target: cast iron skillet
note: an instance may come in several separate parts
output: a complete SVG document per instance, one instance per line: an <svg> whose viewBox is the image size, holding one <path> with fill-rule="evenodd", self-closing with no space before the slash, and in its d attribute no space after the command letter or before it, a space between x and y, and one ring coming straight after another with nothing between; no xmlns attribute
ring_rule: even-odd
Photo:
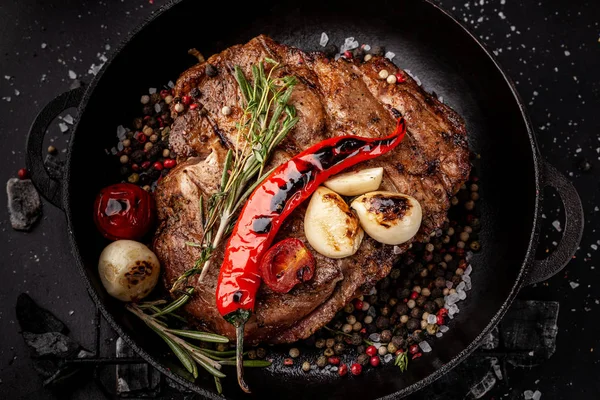
<svg viewBox="0 0 600 400"><path fill-rule="evenodd" d="M295 368L282 368L278 362L266 370L248 370L247 379L255 396L276 393L289 397L315 398L404 396L427 385L455 366L477 347L482 339L498 322L522 286L541 281L561 270L575 251L581 238L583 223L581 203L576 191L566 179L540 158L530 122L514 86L487 50L458 21L427 0L397 0L353 8L344 0L315 3L304 1L293 4L268 3L237 8L221 3L222 10L213 15L199 2L189 0L170 3L133 32L86 89L81 88L60 95L42 110L31 127L27 145L28 165L34 183L45 198L65 211L74 256L92 297L109 323L137 352L167 376L206 397L216 398L212 378L204 373L195 384L175 374L176 365L163 344L119 303L106 294L97 275L97 258L107 242L97 233L92 218L92 204L98 189L121 180L104 151L116 144L115 127L128 122L139 108L139 97L151 87L161 87L195 62L186 52L194 46L207 56L264 32L279 41L308 50L318 49L321 32L327 32L332 42L339 45L351 35L361 43L380 44L397 54L393 62L419 76L426 90L433 90L465 118L471 148L481 154L482 231L480 237L484 249L473 259L473 287L459 314L450 324L450 331L432 343L433 351L411 364L409 371L401 376L395 367L372 369L357 378L339 378L336 374L304 373ZM46 128L61 111L70 107L78 107L78 122L73 130L64 179L51 180L42 163L42 141ZM542 191L546 185L556 189L562 199L566 216L563 238L556 251L544 260L535 260ZM232 368L224 385L225 395L234 398L248 398L237 389Z"/></svg>

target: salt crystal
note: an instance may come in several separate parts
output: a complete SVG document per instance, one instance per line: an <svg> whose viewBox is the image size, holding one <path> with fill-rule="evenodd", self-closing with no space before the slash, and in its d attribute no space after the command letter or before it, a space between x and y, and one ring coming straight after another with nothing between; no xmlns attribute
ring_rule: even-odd
<svg viewBox="0 0 600 400"><path fill-rule="evenodd" d="M70 312L69 310L69 315L73 315L74 313L74 312L72 309Z"/></svg>
<svg viewBox="0 0 600 400"><path fill-rule="evenodd" d="M324 370L329 371L330 370L332 366L331 365L327 365L324 369Z"/></svg>
<svg viewBox="0 0 600 400"><path fill-rule="evenodd" d="M593 250L597 250L598 248L599 247L595 244L591 244L591 246L590 246Z"/></svg>
<svg viewBox="0 0 600 400"><path fill-rule="evenodd" d="M10 80L11 78L11 76L7 75L6 75L3 77L7 80Z"/></svg>
<svg viewBox="0 0 600 400"><path fill-rule="evenodd" d="M117 145L117 149L120 151L122 151L124 148L124 146L122 142L119 142Z"/></svg>
<svg viewBox="0 0 600 400"><path fill-rule="evenodd" d="M459 309L457 305L456 304L452 304L447 307L449 315L450 313L455 314L459 313Z"/></svg>
<svg viewBox="0 0 600 400"><path fill-rule="evenodd" d="M375 286L373 286L370 290L368 294L368 295L372 295L377 294L377 290Z"/></svg>
<svg viewBox="0 0 600 400"><path fill-rule="evenodd" d="M107 61L108 60L106 56L103 53L100 57L99 55L99 60L103 62L103 63Z"/></svg>
<svg viewBox="0 0 600 400"><path fill-rule="evenodd" d="M111 49L111 46L108 44L105 45L105 50L107 50L107 51Z"/></svg>
<svg viewBox="0 0 600 400"><path fill-rule="evenodd" d="M338 367L336 366L332 366L330 370L333 372L337 372L338 371Z"/></svg>
<svg viewBox="0 0 600 400"><path fill-rule="evenodd" d="M427 353L431 351L432 349L428 342L427 341L423 341L419 343L419 346L423 352Z"/></svg>
<svg viewBox="0 0 600 400"><path fill-rule="evenodd" d="M465 270L463 274L465 276L469 276L471 274L472 270L472 266L470 263Z"/></svg>
<svg viewBox="0 0 600 400"><path fill-rule="evenodd" d="M402 252L401 248L398 246L396 244L393 248L393 254L401 254Z"/></svg>
<svg viewBox="0 0 600 400"><path fill-rule="evenodd" d="M369 339L375 342L379 342L380 340L380 334L376 333L371 333L373 334L369 335Z"/></svg>
<svg viewBox="0 0 600 400"><path fill-rule="evenodd" d="M468 263L472 258L474 253L471 251L467 251L466 256L465 254L465 259Z"/></svg>
<svg viewBox="0 0 600 400"><path fill-rule="evenodd" d="M116 155L118 152L116 148L114 146L112 149L111 147L111 151L110 149L112 155Z"/></svg>
<svg viewBox="0 0 600 400"><path fill-rule="evenodd" d="M157 90L156 88L149 88L149 89L148 93L150 94L154 94L158 91Z"/></svg>
<svg viewBox="0 0 600 400"><path fill-rule="evenodd" d="M445 325L441 325L439 328L439 331L443 333L447 332L449 329L449 327Z"/></svg>
<svg viewBox="0 0 600 400"><path fill-rule="evenodd" d="M47 45L46 43L42 43L41 46L42 49L44 49L48 46Z"/></svg>
<svg viewBox="0 0 600 400"><path fill-rule="evenodd" d="M569 282L569 283L572 289L576 289L580 284L572 281Z"/></svg>
<svg viewBox="0 0 600 400"><path fill-rule="evenodd" d="M314 370L318 368L316 364L312 364L310 368L312 370Z"/></svg>
<svg viewBox="0 0 600 400"><path fill-rule="evenodd" d="M62 118L65 123L72 125L74 123L74 119L69 113Z"/></svg>
<svg viewBox="0 0 600 400"><path fill-rule="evenodd" d="M460 300L462 300L466 299L467 295L465 291L459 291L457 292Z"/></svg>
<svg viewBox="0 0 600 400"><path fill-rule="evenodd" d="M74 71L70 70L69 69L68 74L70 79L75 79L77 78L77 74Z"/></svg>
<svg viewBox="0 0 600 400"><path fill-rule="evenodd" d="M562 230L561 226L560 221L556 220L552 222L553 227L559 232L563 231Z"/></svg>
<svg viewBox="0 0 600 400"><path fill-rule="evenodd" d="M462 278L465 285L465 290L471 290L472 287L471 278L470 276L464 276L464 274Z"/></svg>
<svg viewBox="0 0 600 400"><path fill-rule="evenodd" d="M448 295L448 296L446 300L446 306L450 306L454 305L458 300L459 302L459 295L456 293L455 293Z"/></svg>
<svg viewBox="0 0 600 400"><path fill-rule="evenodd" d="M429 314L427 318L427 323L431 324L435 324L437 322L437 318L436 315L432 314Z"/></svg>
<svg viewBox="0 0 600 400"><path fill-rule="evenodd" d="M384 363L388 363L393 359L393 355L389 353L385 355L383 359Z"/></svg>
<svg viewBox="0 0 600 400"><path fill-rule="evenodd" d="M369 51L371 50L371 46L369 44L365 44L363 47L363 48L365 51Z"/></svg>
<svg viewBox="0 0 600 400"><path fill-rule="evenodd" d="M121 140L125 139L125 137L127 130L121 125L120 124L117 128L117 138Z"/></svg>
<svg viewBox="0 0 600 400"><path fill-rule="evenodd" d="M395 57L395 53L391 52L392 51L387 51L384 56L390 60L391 60Z"/></svg>
<svg viewBox="0 0 600 400"><path fill-rule="evenodd" d="M529 390L527 390L524 392L524 396L525 400L529 400L533 399L533 391Z"/></svg>
<svg viewBox="0 0 600 400"><path fill-rule="evenodd" d="M154 107L156 113L160 113L161 111L161 107L159 103L156 103Z"/></svg>
<svg viewBox="0 0 600 400"><path fill-rule="evenodd" d="M540 400L542 394L541 393L539 390L536 390L533 394L533 395L532 399L535 400Z"/></svg>
<svg viewBox="0 0 600 400"><path fill-rule="evenodd" d="M436 338L437 336L438 338L443 336L443 333L439 332L437 332L436 334Z"/></svg>
<svg viewBox="0 0 600 400"><path fill-rule="evenodd" d="M570 56L570 51L566 50L564 52L565 56Z"/></svg>
<svg viewBox="0 0 600 400"><path fill-rule="evenodd" d="M15 96L19 96L20 95L20 91L16 89L14 90Z"/></svg>
<svg viewBox="0 0 600 400"><path fill-rule="evenodd" d="M444 99L443 96L439 96L438 99L441 103L444 103Z"/></svg>
<svg viewBox="0 0 600 400"><path fill-rule="evenodd" d="M66 124L62 122L58 124L60 125L59 126L61 133L65 133L69 129L67 125L68 124Z"/></svg>
<svg viewBox="0 0 600 400"><path fill-rule="evenodd" d="M464 281L462 282L460 282L456 288L457 291L464 291L466 285Z"/></svg>
<svg viewBox="0 0 600 400"><path fill-rule="evenodd" d="M375 317L376 315L376 310L374 306L370 306L367 312L367 314L371 316L371 317Z"/></svg>
<svg viewBox="0 0 600 400"><path fill-rule="evenodd" d="M534 351L530 351L528 354L529 356L533 356L534 355Z"/></svg>
<svg viewBox="0 0 600 400"><path fill-rule="evenodd" d="M496 363L495 362L492 366L493 370L499 380L503 380L503 377L502 372L500 366Z"/></svg>
<svg viewBox="0 0 600 400"><path fill-rule="evenodd" d="M359 47L359 45L358 41L356 41L354 37L349 37L347 38L346 38L343 45L342 45L340 49L340 53L344 53L345 51L354 49L358 47Z"/></svg>
<svg viewBox="0 0 600 400"><path fill-rule="evenodd" d="M374 343L373 346L378 350L379 348L383 346L383 344L381 343Z"/></svg>
<svg viewBox="0 0 600 400"><path fill-rule="evenodd" d="M322 32L321 37L319 43L322 47L325 47L327 44L329 40L328 35L324 32Z"/></svg>
<svg viewBox="0 0 600 400"><path fill-rule="evenodd" d="M168 84L167 84L169 88L174 88L174 86L175 86L173 81L169 81Z"/></svg>
<svg viewBox="0 0 600 400"><path fill-rule="evenodd" d="M6 97L2 97L2 99L8 102L12 101L11 100L11 97L9 96L4 96Z"/></svg>
<svg viewBox="0 0 600 400"><path fill-rule="evenodd" d="M449 290L450 289L453 287L453 282L451 281L446 281L446 286Z"/></svg>

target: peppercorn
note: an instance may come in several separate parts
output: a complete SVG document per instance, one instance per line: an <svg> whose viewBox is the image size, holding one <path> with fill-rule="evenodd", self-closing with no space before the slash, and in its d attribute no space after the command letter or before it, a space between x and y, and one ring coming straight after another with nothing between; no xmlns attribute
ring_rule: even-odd
<svg viewBox="0 0 600 400"><path fill-rule="evenodd" d="M142 150L137 150L132 153L130 158L134 163L139 164L143 162L146 157L146 155L144 151Z"/></svg>
<svg viewBox="0 0 600 400"><path fill-rule="evenodd" d="M389 318L383 316L379 316L376 320L376 327L381 330L386 329L389 327Z"/></svg>
<svg viewBox="0 0 600 400"><path fill-rule="evenodd" d="M347 320L348 324L352 325L356 322L356 318L355 316L351 314L346 317L346 322Z"/></svg>
<svg viewBox="0 0 600 400"><path fill-rule="evenodd" d="M404 347L405 343L405 341L403 337L398 335L392 337L392 341L391 342L396 348L400 348Z"/></svg>
<svg viewBox="0 0 600 400"><path fill-rule="evenodd" d="M438 325L434 324L428 324L426 328L427 333L431 335L435 335L437 332L439 328Z"/></svg>
<svg viewBox="0 0 600 400"><path fill-rule="evenodd" d="M422 307L427 300L427 298L426 297L421 295L421 296L418 297L415 302L416 304L416 306Z"/></svg>
<svg viewBox="0 0 600 400"><path fill-rule="evenodd" d="M339 367L338 372L340 376L345 376L348 372L348 366L345 364L343 364Z"/></svg>
<svg viewBox="0 0 600 400"><path fill-rule="evenodd" d="M266 350L263 348L260 347L256 349L256 354L258 358L263 359L266 357Z"/></svg>
<svg viewBox="0 0 600 400"><path fill-rule="evenodd" d="M345 350L345 345L342 343L336 343L336 345L334 347L334 351L336 355L342 355Z"/></svg>
<svg viewBox="0 0 600 400"><path fill-rule="evenodd" d="M302 365L302 370L305 372L309 372L311 367L310 362L306 361L304 361Z"/></svg>
<svg viewBox="0 0 600 400"><path fill-rule="evenodd" d="M390 313L390 307L387 305L386 305L381 308L380 312L382 316L388 316Z"/></svg>
<svg viewBox="0 0 600 400"><path fill-rule="evenodd" d="M366 354L360 354L357 358L356 362L360 365L367 365L368 361L369 363L370 356Z"/></svg>
<svg viewBox="0 0 600 400"><path fill-rule="evenodd" d="M418 319L420 319L422 316L423 312L421 308L417 307L416 307L411 310L411 317Z"/></svg>
<svg viewBox="0 0 600 400"><path fill-rule="evenodd" d="M152 106L148 104L143 107L142 112L145 115L149 115L153 114L154 110L153 106Z"/></svg>
<svg viewBox="0 0 600 400"><path fill-rule="evenodd" d="M410 309L413 309L416 305L416 304L415 300L409 299L411 300L408 300L407 304Z"/></svg>
<svg viewBox="0 0 600 400"><path fill-rule="evenodd" d="M370 49L371 54L378 56L383 56L385 52L385 50L383 46L376 46L378 45L374 46Z"/></svg>
<svg viewBox="0 0 600 400"><path fill-rule="evenodd" d="M469 246L472 251L477 252L479 251L481 247L479 242L477 241L472 241Z"/></svg>
<svg viewBox="0 0 600 400"><path fill-rule="evenodd" d="M323 354L327 357L333 356L335 354L333 348L329 347L324 350Z"/></svg>
<svg viewBox="0 0 600 400"><path fill-rule="evenodd" d="M429 297L431 294L431 292L429 288L426 287L422 289L421 294L421 295L425 297Z"/></svg>
<svg viewBox="0 0 600 400"><path fill-rule="evenodd" d="M409 312L409 308L407 304L405 303L399 303L396 307L395 312L402 316L403 315L407 314Z"/></svg>
<svg viewBox="0 0 600 400"><path fill-rule="evenodd" d="M344 324L342 327L342 332L346 333L350 333L352 330L352 325L348 324Z"/></svg>
<svg viewBox="0 0 600 400"><path fill-rule="evenodd" d="M334 339L336 343L340 343L344 340L344 336L341 334L336 334L334 338Z"/></svg>
<svg viewBox="0 0 600 400"><path fill-rule="evenodd" d="M323 356L319 356L316 363L319 368L323 368L327 365L328 361L328 359L327 357L322 355Z"/></svg>
<svg viewBox="0 0 600 400"><path fill-rule="evenodd" d="M409 319L408 315L405 314L400 317L400 322L404 324L406 324L407 323Z"/></svg>
<svg viewBox="0 0 600 400"><path fill-rule="evenodd" d="M362 365L366 365L367 364L354 363L351 367L351 373L356 376L361 374L362 370Z"/></svg>
<svg viewBox="0 0 600 400"><path fill-rule="evenodd" d="M153 143L149 142L145 143L144 147L144 151L148 151L153 147Z"/></svg>
<svg viewBox="0 0 600 400"><path fill-rule="evenodd" d="M355 322L352 326L353 331L359 332L362 328L362 326L361 322L357 322L359 321Z"/></svg>
<svg viewBox="0 0 600 400"><path fill-rule="evenodd" d="M411 293L410 289L406 288L404 288L397 292L397 297L401 299L404 299L409 297Z"/></svg>
<svg viewBox="0 0 600 400"><path fill-rule="evenodd" d="M249 359L253 360L257 358L256 351L253 349L252 349L248 351L247 355Z"/></svg>
<svg viewBox="0 0 600 400"><path fill-rule="evenodd" d="M391 341L392 337L392 332L389 330L387 329L382 331L380 337L380 341L383 343L388 343Z"/></svg>
<svg viewBox="0 0 600 400"><path fill-rule="evenodd" d="M414 318L410 318L406 324L407 329L411 331L412 331L419 328L420 324L420 322L418 319Z"/></svg>
<svg viewBox="0 0 600 400"><path fill-rule="evenodd" d="M360 334L358 333L353 333L352 336L351 340L351 344L357 346L361 344L363 340ZM372 326L374 325L369 325Z"/></svg>
<svg viewBox="0 0 600 400"><path fill-rule="evenodd" d="M442 288L446 286L446 280L442 277L437 277L434 282L434 285L438 288Z"/></svg>
<svg viewBox="0 0 600 400"><path fill-rule="evenodd" d="M391 342L387 345L387 351L392 354L396 352L397 351L397 347Z"/></svg>
<svg viewBox="0 0 600 400"><path fill-rule="evenodd" d="M401 272L399 268L393 268L390 273L390 275L391 279L395 279L394 280L399 278L401 274Z"/></svg>
<svg viewBox="0 0 600 400"><path fill-rule="evenodd" d="M429 313L433 313L436 311L437 307L435 302L433 301L428 301L423 305L423 309L427 312Z"/></svg>
<svg viewBox="0 0 600 400"><path fill-rule="evenodd" d="M139 180L139 175L136 173L132 173L128 178L128 182L130 183L134 183L134 184L138 182Z"/></svg>
<svg viewBox="0 0 600 400"><path fill-rule="evenodd" d="M349 303L345 305L347 306L344 307L344 311L349 314L353 312L354 310L354 306L352 302Z"/></svg>
<svg viewBox="0 0 600 400"><path fill-rule="evenodd" d="M335 344L335 340L332 338L327 338L325 342L325 346L329 348L334 346Z"/></svg>
<svg viewBox="0 0 600 400"><path fill-rule="evenodd" d="M366 348L365 353L370 356L370 357L375 355L377 352L377 348L375 346L371 345Z"/></svg>

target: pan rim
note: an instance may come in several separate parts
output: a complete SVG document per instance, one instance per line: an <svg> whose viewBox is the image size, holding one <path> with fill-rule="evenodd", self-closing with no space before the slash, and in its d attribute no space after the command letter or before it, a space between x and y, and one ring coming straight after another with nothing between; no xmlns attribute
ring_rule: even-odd
<svg viewBox="0 0 600 400"><path fill-rule="evenodd" d="M500 308L477 337L448 363L442 366L426 377L397 391L379 398L383 400L389 400L409 395L429 385L455 367L480 346L481 340L490 333L504 315L522 287L534 257L538 240L540 211L543 193L541 189L541 157L531 122L524 103L519 94L513 81L507 74L491 51L452 14L430 0L410 0L423 3L442 15L461 29L464 34L478 46L492 63L507 85L518 107L528 135L531 147L536 195L535 196L532 230L526 252L514 284ZM73 228L73 217L70 203L72 151L76 141L79 122L96 87L109 66L134 37L166 12L186 0L171 0L135 27L113 50L105 65L91 81L87 87L77 110L78 116L69 145L62 194L63 205L68 225L69 242L80 273L91 298L111 327L132 349L161 373L181 385L206 398L215 399L222 399L223 397L193 382L187 380L164 366L157 357L152 355L139 346L114 318L101 301L96 291L92 286L81 256Z"/></svg>

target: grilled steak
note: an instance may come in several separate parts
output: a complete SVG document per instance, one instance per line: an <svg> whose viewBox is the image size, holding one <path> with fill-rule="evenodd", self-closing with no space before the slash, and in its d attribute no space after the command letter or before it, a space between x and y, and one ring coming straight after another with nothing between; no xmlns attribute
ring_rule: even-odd
<svg viewBox="0 0 600 400"><path fill-rule="evenodd" d="M178 276L193 266L200 253L198 248L187 246L186 242L200 242L202 235L198 206L200 195L206 199L217 190L227 149L236 139L235 125L243 110L242 97L232 73L234 65L239 65L249 77L251 66L270 56L282 65L277 74L294 75L299 79L289 103L296 107L299 121L269 162L275 167L304 149L328 137L351 134L368 137L383 137L395 129L395 120L401 113L407 121L408 132L404 140L394 151L354 168L383 167L385 171L382 189L408 194L419 200L423 211L423 223L414 240L425 241L445 220L450 198L467 179L470 168L464 122L454 111L420 88L417 83L384 57L373 57L369 62L341 59L334 61L317 52L309 53L277 43L265 36L260 36L243 45L236 45L210 57L207 61L217 69L218 74L212 77L206 76L206 64L199 64L182 73L175 86L175 96L194 95L201 106L176 117L169 140L181 163L158 186L156 196L160 225L154 240L154 248L163 266L165 283L169 287ZM246 325L246 342L251 343L265 342L278 343L293 342L309 336L332 319L337 311L388 274L397 255L409 247L408 242L395 249L366 237L359 250L353 257L335 260L324 257L312 250L316 260L316 273L311 281L298 285L287 294L274 293L263 284L258 293L255 313ZM220 316L215 305L217 279L224 248L215 251L208 275L198 286L194 296L185 309L208 329L234 338L234 328ZM301 206L286 220L275 241L295 236L309 246L304 236L303 221L304 210ZM390 85L377 75L381 69L404 76L406 82ZM226 105L232 109L232 115L224 116L220 110Z"/></svg>

